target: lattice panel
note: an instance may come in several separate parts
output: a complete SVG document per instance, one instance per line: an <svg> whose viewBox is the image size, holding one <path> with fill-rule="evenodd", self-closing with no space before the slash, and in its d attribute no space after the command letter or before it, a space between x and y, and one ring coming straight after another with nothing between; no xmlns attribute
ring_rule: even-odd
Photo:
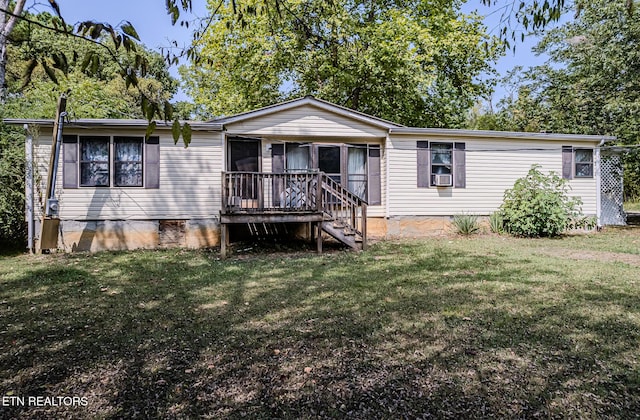
<svg viewBox="0 0 640 420"><path fill-rule="evenodd" d="M626 216L623 210L623 172L621 158L620 154L602 152L601 159L601 223L604 225L626 225Z"/></svg>

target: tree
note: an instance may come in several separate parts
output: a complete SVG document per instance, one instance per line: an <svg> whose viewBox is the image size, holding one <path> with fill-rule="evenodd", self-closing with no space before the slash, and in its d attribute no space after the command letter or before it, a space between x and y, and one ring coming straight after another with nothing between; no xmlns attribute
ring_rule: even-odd
<svg viewBox="0 0 640 420"><path fill-rule="evenodd" d="M485 85L475 79L480 72L490 70L490 64L498 55L500 45L486 34L478 16L463 16L457 11L455 2L440 2L435 6L425 1L338 1L328 2L318 0L304 2L282 1L279 6L287 12L279 15L277 10L262 10L259 2L254 2L257 12L239 23L232 6L220 6L211 26L198 44L200 60L181 70L187 89L197 104L204 107L208 116L236 113L294 97L313 95L353 109L406 124L456 127L463 123L465 112L477 96L485 91Z"/></svg>
<svg viewBox="0 0 640 420"><path fill-rule="evenodd" d="M5 77L7 62L7 50L9 37L12 32L14 27L18 20L18 16L22 14L26 0L19 0L14 4L12 9L10 9L10 0L0 0L0 10L10 10L12 14L2 13L0 16L0 102L3 101L6 95L6 84Z"/></svg>
<svg viewBox="0 0 640 420"><path fill-rule="evenodd" d="M177 81L171 77L162 56L140 45L135 54L122 50L118 51L118 62L126 64L136 59L136 55L141 55L148 64L145 76L138 79L138 89L128 86L120 76L120 65L109 60L108 53L99 45L62 34L53 33L40 26L34 26L27 22L20 22L14 31L10 47L6 81L8 94L5 106L5 115L17 118L50 118L54 114L59 92L69 91L68 111L72 118L145 118L138 104L142 95L160 102L169 100L177 89ZM61 57L67 50L76 52L64 66L64 71L56 68L53 62L47 64L52 56ZM54 17L46 12L29 17L31 21L40 23L44 26L50 25ZM95 69L90 69L81 61L81 57L98 57L102 65ZM112 41L107 38L99 40L107 46ZM33 67L28 79L24 80L23 75Z"/></svg>
<svg viewBox="0 0 640 420"><path fill-rule="evenodd" d="M640 20L628 13L628 5L621 1L591 0L575 2L578 13L576 19L548 32L536 48L551 57L547 64L529 69L520 76L520 89L518 97L504 103L500 114L516 129L531 131L547 131L616 136L622 145L637 145L640 128L640 31ZM628 197L635 195L640 198L638 172L631 170L640 166L637 162L637 153L630 153L627 157L627 165L625 189Z"/></svg>
<svg viewBox="0 0 640 420"><path fill-rule="evenodd" d="M198 62L198 40L207 29L222 6L231 6L241 29L245 27L246 18L252 19L261 12L265 12L282 17L287 16L302 27L310 28L309 23L292 14L288 2L284 0L220 0L211 3L213 12L211 16L202 20L194 31L194 45L181 50L175 41L173 46L178 49L178 53L173 53L171 49L163 52L166 62L175 65L181 56ZM551 0L542 2L538 0L482 0L483 4L502 10L503 27L500 36L508 47L510 40L515 41L519 25L526 30L536 30L544 28L549 22L558 20L563 10L565 0ZM117 50L121 47L130 52L135 52L138 35L129 21L117 26L97 21L84 21L70 28L66 24L57 1L49 0L49 4L56 17L52 25L45 28L53 32L60 32L81 38L89 42L100 43L97 39L107 36L113 40L113 48L103 45L110 53L110 59L117 62ZM13 9L10 0L0 0L0 49L3 54L0 58L0 87L5 86L4 77L6 65L4 52L16 19L25 20L23 11L26 0L17 0ZM140 103L142 112L150 122L150 132L153 128L153 119L157 117L172 120L174 109L168 101L159 102L142 94ZM191 0L166 0L166 9L172 23L188 27L190 23L181 19L182 12L191 12ZM144 73L146 64L143 59L136 59L132 65L121 66L121 76L127 85L137 86L137 76ZM180 134L186 135L185 146L189 141L190 128L186 127L181 131L176 117L173 128L174 140L178 140ZM431 10L448 9L453 1L459 6L458 0L439 0L431 4ZM63 70L71 52L51 56L57 67ZM95 57L87 56L82 62L90 63L92 68L99 66L99 62ZM42 65L49 75L53 74L49 67L43 61ZM4 100L4 89L0 88L0 103ZM628 10L632 10L632 0L627 0ZM25 76L28 78L33 68L29 68Z"/></svg>

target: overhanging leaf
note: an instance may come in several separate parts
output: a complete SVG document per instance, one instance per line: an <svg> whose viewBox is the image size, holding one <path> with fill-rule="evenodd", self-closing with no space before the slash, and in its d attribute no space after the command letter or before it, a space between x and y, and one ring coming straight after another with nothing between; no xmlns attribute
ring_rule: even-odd
<svg viewBox="0 0 640 420"><path fill-rule="evenodd" d="M156 128L156 122L151 120L147 126L145 137L145 140L148 140L151 135L152 135Z"/></svg>
<svg viewBox="0 0 640 420"><path fill-rule="evenodd" d="M140 41L140 40L139 36L134 27L129 21L125 22L121 27L121 29L124 33L138 41Z"/></svg>
<svg viewBox="0 0 640 420"><path fill-rule="evenodd" d="M172 135L174 142L174 144L177 144L181 134L181 127L179 122L177 118L173 121L172 128Z"/></svg>
<svg viewBox="0 0 640 420"><path fill-rule="evenodd" d="M45 62L47 61L42 61L41 64L47 75L55 84L59 84L58 80L55 74L55 71Z"/></svg>
<svg viewBox="0 0 640 420"><path fill-rule="evenodd" d="M182 129L182 133L183 141L185 148L187 148L191 142L192 134L192 130L189 124L185 122L183 125Z"/></svg>

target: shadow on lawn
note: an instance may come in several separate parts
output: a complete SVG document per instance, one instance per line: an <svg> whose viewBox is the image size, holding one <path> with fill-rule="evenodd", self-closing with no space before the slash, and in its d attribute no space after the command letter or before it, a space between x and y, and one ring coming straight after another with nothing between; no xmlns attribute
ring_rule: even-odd
<svg viewBox="0 0 640 420"><path fill-rule="evenodd" d="M242 417L405 417L572 416L619 416L639 411L638 371L627 368L637 359L638 324L619 318L592 318L580 312L587 301L561 297L553 303L535 295L545 282L531 280L533 274L555 280L563 275L561 270L498 256L479 256L440 247L417 254L409 245L358 254L338 254L322 257L259 259L221 262L206 253L146 252L132 258L123 253L68 257L48 268L34 268L25 276L2 284L0 312L4 322L0 395L33 396L85 396L88 407L9 407L0 412L1 417ZM640 302L637 294L616 293L604 287L581 292L605 304L613 298L637 309Z"/></svg>

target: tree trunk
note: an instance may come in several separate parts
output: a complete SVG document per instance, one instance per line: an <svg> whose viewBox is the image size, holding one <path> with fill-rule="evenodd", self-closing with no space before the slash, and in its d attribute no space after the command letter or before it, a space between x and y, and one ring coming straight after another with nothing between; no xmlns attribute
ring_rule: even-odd
<svg viewBox="0 0 640 420"><path fill-rule="evenodd" d="M9 36L15 25L18 18L16 17L22 14L26 0L17 0L13 10L9 10L9 0L0 0L0 28L0 103L4 103L7 95L6 70L8 55L8 48ZM12 13L11 15L7 14L5 11Z"/></svg>

